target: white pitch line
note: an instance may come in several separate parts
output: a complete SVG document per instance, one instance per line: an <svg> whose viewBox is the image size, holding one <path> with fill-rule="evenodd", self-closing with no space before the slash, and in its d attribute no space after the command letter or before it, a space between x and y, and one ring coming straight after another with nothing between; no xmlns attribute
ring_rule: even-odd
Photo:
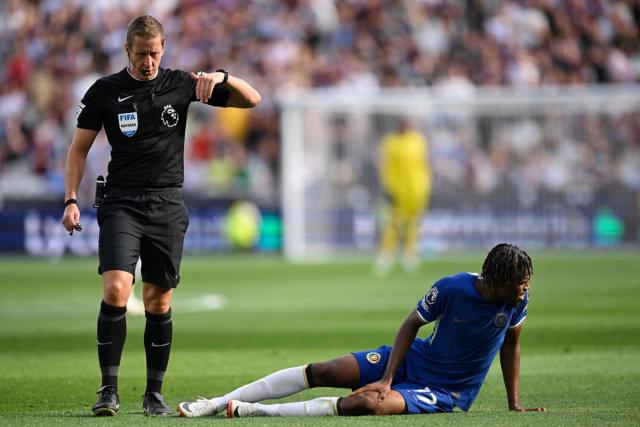
<svg viewBox="0 0 640 427"><path fill-rule="evenodd" d="M176 307L176 312L187 312L189 313L205 311L212 311L221 309L226 305L226 301L223 296L216 294L206 294L202 296L183 299L174 298L172 305Z"/></svg>

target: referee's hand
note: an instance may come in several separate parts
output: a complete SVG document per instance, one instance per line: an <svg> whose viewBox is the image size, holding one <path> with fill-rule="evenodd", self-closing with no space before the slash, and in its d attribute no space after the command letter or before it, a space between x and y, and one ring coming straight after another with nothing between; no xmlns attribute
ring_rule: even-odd
<svg viewBox="0 0 640 427"><path fill-rule="evenodd" d="M62 219L62 223L66 230L71 233L75 230L81 231L80 222L80 211L77 205L72 203L65 207Z"/></svg>
<svg viewBox="0 0 640 427"><path fill-rule="evenodd" d="M191 72L192 79L196 81L195 94L197 100L204 103L208 102L212 95L213 89L215 85L222 82L224 78L224 74L220 72L209 73L205 73L200 71L201 72L195 73Z"/></svg>

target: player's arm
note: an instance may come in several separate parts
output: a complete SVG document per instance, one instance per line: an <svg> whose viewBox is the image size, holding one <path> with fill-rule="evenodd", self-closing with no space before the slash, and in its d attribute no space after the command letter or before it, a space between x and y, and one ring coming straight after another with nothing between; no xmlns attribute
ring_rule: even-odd
<svg viewBox="0 0 640 427"><path fill-rule="evenodd" d="M352 394L362 393L368 391L374 391L378 393L378 401L383 400L390 390L391 385L394 376L405 357L407 351L415 339L418 331L425 323L419 316L415 308L408 316L401 325L395 338L388 362L382 377L379 381L367 385L355 390Z"/></svg>
<svg viewBox="0 0 640 427"><path fill-rule="evenodd" d="M504 342L500 350L500 360L504 383L506 388L509 410L523 412L527 411L544 412L545 407L529 408L525 408L521 406L519 393L520 371L520 334L524 325L520 325L507 331Z"/></svg>
<svg viewBox="0 0 640 427"><path fill-rule="evenodd" d="M65 173L65 201L77 198L77 191L83 175L86 159L89 151L98 133L96 130L77 128L67 154ZM80 212L77 204L69 204L65 207L63 215L62 223L67 231L71 231L80 221Z"/></svg>
<svg viewBox="0 0 640 427"><path fill-rule="evenodd" d="M219 84L229 91L229 96L226 105L227 107L244 108L252 108L259 104L261 100L261 95L248 83L244 80L230 74L226 74L227 79L225 83L225 73L217 71L213 73L191 73L192 79L196 81L195 92L196 99L202 102L208 102L212 96L214 87Z"/></svg>

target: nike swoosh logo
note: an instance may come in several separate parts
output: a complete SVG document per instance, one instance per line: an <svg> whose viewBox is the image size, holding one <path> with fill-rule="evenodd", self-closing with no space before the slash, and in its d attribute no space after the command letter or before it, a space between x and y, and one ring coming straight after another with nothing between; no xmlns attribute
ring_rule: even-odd
<svg viewBox="0 0 640 427"><path fill-rule="evenodd" d="M109 345L113 343L113 341L103 343L98 341L97 344L100 346Z"/></svg>
<svg viewBox="0 0 640 427"><path fill-rule="evenodd" d="M163 344L156 344L152 342L151 345L153 347L164 347L169 345L172 343L168 342Z"/></svg>
<svg viewBox="0 0 640 427"><path fill-rule="evenodd" d="M132 95L122 98L119 97L117 98L118 102L122 102L134 96Z"/></svg>
<svg viewBox="0 0 640 427"><path fill-rule="evenodd" d="M239 407L236 407L234 410L234 417L238 418L239 416L240 418L239 411Z"/></svg>

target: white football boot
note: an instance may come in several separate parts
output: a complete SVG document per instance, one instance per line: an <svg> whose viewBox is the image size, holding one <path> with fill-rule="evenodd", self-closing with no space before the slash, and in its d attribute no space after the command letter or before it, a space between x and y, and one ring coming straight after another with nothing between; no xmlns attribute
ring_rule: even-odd
<svg viewBox="0 0 640 427"><path fill-rule="evenodd" d="M253 417L260 416L262 415L252 403L244 402L236 400L230 400L227 405L227 418Z"/></svg>
<svg viewBox="0 0 640 427"><path fill-rule="evenodd" d="M180 416L185 417L194 417L213 416L225 408L217 408L212 400L204 398L200 398L194 402L183 402L178 405L177 409Z"/></svg>

